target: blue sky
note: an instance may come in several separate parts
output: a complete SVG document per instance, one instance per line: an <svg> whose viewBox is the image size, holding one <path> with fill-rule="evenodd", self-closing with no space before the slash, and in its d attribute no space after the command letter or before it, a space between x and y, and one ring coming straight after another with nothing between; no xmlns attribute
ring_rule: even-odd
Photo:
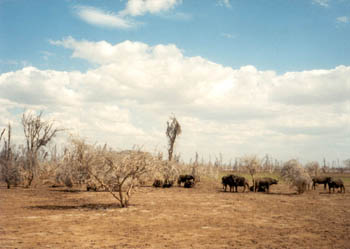
<svg viewBox="0 0 350 249"><path fill-rule="evenodd" d="M296 158L306 162L312 160L322 161L325 156L330 162L349 158L350 130L350 0L123 0L83 0L0 0L0 128L11 122L20 131L19 121L22 111L45 111L46 115L73 133L102 143L106 142L118 148L128 149L137 143L150 150L166 150L165 125L169 115L175 114L183 126L183 133L177 144L177 151L187 160L197 152L206 157L214 158L220 153L228 160L248 154L256 154L262 157L266 154L285 160Z"/></svg>
<svg viewBox="0 0 350 249"><path fill-rule="evenodd" d="M113 44L126 40L141 41L151 45L173 43L183 50L186 56L201 56L215 62L237 68L251 63L261 70L274 70L280 73L288 71L297 71L321 68L328 69L340 64L349 65L350 42L350 1L346 0L319 1L305 0L282 0L230 1L229 6L213 0L195 1L183 1L167 11L131 17L138 24L131 28L122 29L92 25L78 17L79 7L93 7L102 12L116 14L125 8L126 1L86 1L8 0L2 0L0 4L0 28L1 32L0 51L2 61L1 72L18 69L22 64L13 65L14 62L24 62L42 69L53 68L64 70L87 69L88 65L79 61L69 60L70 53L50 44L48 40L58 40L68 36L94 41L105 40ZM51 55L49 61L46 56L51 54L61 54L60 58ZM345 16L344 23L336 19Z"/></svg>

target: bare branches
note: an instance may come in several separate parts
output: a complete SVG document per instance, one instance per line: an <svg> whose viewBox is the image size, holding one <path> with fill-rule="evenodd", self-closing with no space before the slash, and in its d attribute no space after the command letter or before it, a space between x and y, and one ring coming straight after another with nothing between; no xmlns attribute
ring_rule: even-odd
<svg viewBox="0 0 350 249"><path fill-rule="evenodd" d="M2 138L2 137L5 132L6 128L4 128L0 135L0 143Z"/></svg>
<svg viewBox="0 0 350 249"><path fill-rule="evenodd" d="M11 137L11 126L12 125L8 124L7 133L7 138L4 139L4 144L0 152L0 175L3 181L4 180L7 184L7 188L10 188L11 185L17 185L20 179L18 165L16 161L19 157L15 156L12 150ZM2 137L6 129L5 128L1 134L0 138L0 142Z"/></svg>
<svg viewBox="0 0 350 249"><path fill-rule="evenodd" d="M54 128L53 121L46 121L42 120L42 116L43 112L41 112L37 115L30 113L24 113L21 121L26 141L27 157L27 169L29 178L28 179L28 186L30 186L32 181L37 173L38 155L39 150L44 147L55 137L58 132L62 131L62 129Z"/></svg>
<svg viewBox="0 0 350 249"><path fill-rule="evenodd" d="M86 144L83 140L76 139L72 141L72 147L66 150L64 163L66 168L65 176L72 180L73 183L89 183L95 181L95 183L110 193L120 203L121 207L127 207L138 179L143 175L154 169L156 160L151 154L137 150L131 150L119 152L111 149L106 146L102 147Z"/></svg>
<svg viewBox="0 0 350 249"><path fill-rule="evenodd" d="M249 155L251 156L246 156L242 158L241 157L241 161L244 165L248 171L252 178L253 183L254 185L254 175L260 170L261 166L261 160L255 155Z"/></svg>
<svg viewBox="0 0 350 249"><path fill-rule="evenodd" d="M43 112L41 112L36 116L32 113L24 113L21 120L27 145L27 149L32 152L37 153L40 148L47 145L58 132L63 131L63 129L54 128L52 121L46 121L42 120L42 116Z"/></svg>
<svg viewBox="0 0 350 249"><path fill-rule="evenodd" d="M172 159L174 146L176 138L181 134L182 130L181 131L181 126L177 120L175 116L170 118L170 121L167 121L167 126L166 133L168 140L168 160L171 161Z"/></svg>
<svg viewBox="0 0 350 249"><path fill-rule="evenodd" d="M315 161L311 162L308 162L305 166L305 167L310 175L317 176L319 172L320 168L319 163Z"/></svg>

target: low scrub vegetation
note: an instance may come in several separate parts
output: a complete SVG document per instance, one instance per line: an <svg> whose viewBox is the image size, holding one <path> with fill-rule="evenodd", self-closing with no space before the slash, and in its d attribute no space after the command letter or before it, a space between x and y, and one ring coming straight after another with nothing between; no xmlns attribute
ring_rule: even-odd
<svg viewBox="0 0 350 249"><path fill-rule="evenodd" d="M86 188L86 190L107 191L118 201L121 207L127 207L134 192L141 186L146 185L150 186L157 181L162 182L161 186L168 188L174 186L178 182L179 176L188 175L194 177L190 187L195 187L195 183L208 178L220 182L222 176L232 173L240 177L244 177L247 184L254 187L255 179L265 177L281 180L288 183L295 188L299 194L304 193L309 188L313 176L330 173L334 174L334 169L327 167L325 160L322 168L317 162L310 162L303 166L296 160L291 160L284 163L267 155L263 158L253 155L243 156L228 164L224 163L221 154L213 161L204 162L196 152L195 159L187 163L181 160L181 156L174 151L176 139L181 134L182 128L175 117L171 117L167 124L167 128L165 133L168 143L167 159L163 158L163 152L149 153L136 148L130 150L118 151L106 145L89 144L83 139L76 137L71 138L66 145L62 146L63 150L59 151L54 143L54 137L65 129L56 128L53 121L44 120L42 111L38 114L28 112L23 114L21 122L23 128L25 145L16 145L12 143L12 130L10 124L1 130L0 135L0 179L7 184L7 188L14 186L30 187L36 184L49 184L53 186L60 186ZM340 175L350 168L350 159L343 162L346 166L336 173ZM349 183L350 179L344 179L345 183Z"/></svg>

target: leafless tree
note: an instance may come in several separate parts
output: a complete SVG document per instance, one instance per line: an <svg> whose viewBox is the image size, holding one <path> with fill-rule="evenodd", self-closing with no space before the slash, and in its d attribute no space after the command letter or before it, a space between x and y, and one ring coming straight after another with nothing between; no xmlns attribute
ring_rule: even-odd
<svg viewBox="0 0 350 249"><path fill-rule="evenodd" d="M7 188L9 189L12 185L16 186L19 182L20 180L20 176L18 166L16 162L18 155L15 155L12 148L11 139L11 126L12 125L8 124L7 133L7 140L5 137L3 146L0 152L0 175L3 181L7 182ZM1 133L0 137L0 141L1 143L1 139L5 132L5 128Z"/></svg>
<svg viewBox="0 0 350 249"><path fill-rule="evenodd" d="M319 172L320 168L319 163L315 161L311 161L313 162L308 162L305 166L306 169L310 175L317 176Z"/></svg>
<svg viewBox="0 0 350 249"><path fill-rule="evenodd" d="M181 131L181 126L177 120L175 116L174 116L170 118L170 121L167 121L167 126L166 133L168 140L168 160L170 161L172 160L174 147L175 141L177 137L181 134L182 130Z"/></svg>
<svg viewBox="0 0 350 249"><path fill-rule="evenodd" d="M72 146L66 153L65 166L69 169L67 174L73 184L77 180L81 180L93 182L107 191L116 199L117 199L122 207L128 207L134 189L140 177L155 168L158 161L149 153L138 150L131 150L119 152L105 146L102 147L93 145L89 145L80 139L72 140Z"/></svg>
<svg viewBox="0 0 350 249"><path fill-rule="evenodd" d="M36 176L38 172L38 154L40 149L45 147L62 129L55 128L53 121L44 121L42 118L43 111L36 115L32 112L28 112L23 114L21 122L23 127L26 143L26 163L25 168L27 179L27 187L29 187Z"/></svg>
<svg viewBox="0 0 350 249"><path fill-rule="evenodd" d="M243 165L247 170L250 175L251 175L253 184L253 186L255 182L254 178L254 175L260 170L261 166L261 160L255 155L249 155L241 158L241 161Z"/></svg>

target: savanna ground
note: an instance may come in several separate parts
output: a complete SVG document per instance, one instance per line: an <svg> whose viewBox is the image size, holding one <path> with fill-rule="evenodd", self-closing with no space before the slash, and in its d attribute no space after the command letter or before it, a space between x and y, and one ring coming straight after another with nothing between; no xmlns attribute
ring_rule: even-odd
<svg viewBox="0 0 350 249"><path fill-rule="evenodd" d="M8 190L5 185L0 185L0 248L350 248L350 176L343 176L347 190L345 194L331 194L323 190L323 185L319 185L317 190L298 195L284 183L272 186L270 194L258 193L240 193L235 193L223 192L220 180L214 181L205 178L192 189L175 187L168 189L158 189L151 187L142 187L132 196L130 208L120 208L115 200L108 192L87 192L81 189L52 188L48 186L26 189L20 187Z"/></svg>

